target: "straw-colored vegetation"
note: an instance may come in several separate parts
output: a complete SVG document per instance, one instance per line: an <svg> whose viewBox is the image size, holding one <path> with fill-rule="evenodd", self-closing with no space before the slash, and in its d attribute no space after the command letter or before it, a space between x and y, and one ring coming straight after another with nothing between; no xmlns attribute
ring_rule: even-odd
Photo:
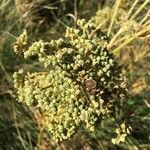
<svg viewBox="0 0 150 150"><path fill-rule="evenodd" d="M0 85L0 150L13 150L20 149L31 150L35 149L44 150L58 149L62 150L77 149L105 150L110 149L148 150L150 146L150 115L149 111L150 107L150 0L105 0L96 1L98 0L56 0L1 0L0 3ZM81 124L79 130L73 131L74 135L70 139L57 143L53 138L53 134L50 133L45 126L45 119L47 116L46 112L41 109L36 109L31 106L27 107L23 104L16 102L16 91L14 87L13 74L20 69L24 69L24 72L30 72L27 77L39 76L41 81L41 76L34 74L36 72L46 72L52 68L44 68L41 63L38 62L35 56L33 56L26 61L21 54L16 55L13 50L14 44L17 40L20 34L26 29L28 35L28 39L30 44L40 40L45 41L50 41L54 39L62 38L65 34L66 28L70 27L74 29L77 28L77 19L84 19L93 21L96 28L92 33L92 35L96 34L98 28L106 35L109 37L108 43L99 43L101 44L112 52L115 58L122 67L122 71L125 75L128 88L128 93L125 97L123 104L124 108L121 115L116 111L114 117L106 118L98 125L94 126L94 132L90 125L88 129L86 129ZM121 132L125 129L124 119L129 126L130 134L126 136L125 132ZM27 57L35 51L29 51L21 48L25 55L23 56ZM78 90L74 81L69 81L74 85L73 89ZM18 101L23 101L22 97L18 97ZM121 141L117 135L122 134ZM47 82L45 76L42 76L44 81ZM116 141L114 137L118 138L121 142ZM60 74L59 69L55 74ZM28 96L32 95L30 90ZM95 92L94 88L91 92ZM83 118L83 122L87 122ZM78 118L76 115L76 122ZM54 136L56 133L56 129L54 133Z"/></svg>

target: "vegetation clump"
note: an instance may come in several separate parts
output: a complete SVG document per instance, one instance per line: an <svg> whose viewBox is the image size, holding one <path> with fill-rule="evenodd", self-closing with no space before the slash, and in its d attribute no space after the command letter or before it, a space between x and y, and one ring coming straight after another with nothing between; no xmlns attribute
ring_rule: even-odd
<svg viewBox="0 0 150 150"><path fill-rule="evenodd" d="M25 103L26 105L38 108L47 113L45 124L47 128L53 136L56 141L61 141L66 139L70 139L73 134L82 126L91 131L94 131L96 127L100 124L103 119L114 116L117 109L121 107L123 103L123 99L127 92L125 81L121 71L121 68L109 50L106 48L108 43L109 39L91 20L87 21L83 19L77 21L77 28L72 28L68 27L64 37L57 40L51 40L50 42L38 41L29 46L29 41L25 32L19 37L14 46L14 51L17 53L22 53L25 59L35 56L38 58L39 62L43 63L46 68L46 71L36 72L33 73L20 70L14 73L14 84L17 91L17 101ZM124 139L126 134L124 132Z"/></svg>

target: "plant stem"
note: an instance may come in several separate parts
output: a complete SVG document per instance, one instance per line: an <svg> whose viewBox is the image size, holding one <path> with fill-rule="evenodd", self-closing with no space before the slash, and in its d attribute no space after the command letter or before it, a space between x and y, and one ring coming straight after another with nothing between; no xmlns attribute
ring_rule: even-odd
<svg viewBox="0 0 150 150"><path fill-rule="evenodd" d="M147 21L147 22L142 25L145 26L150 25L150 20Z"/></svg>
<svg viewBox="0 0 150 150"><path fill-rule="evenodd" d="M112 43L114 43L114 42L116 39L124 30L123 31L121 27L119 30L111 40L109 43L108 48L111 47Z"/></svg>
<svg viewBox="0 0 150 150"><path fill-rule="evenodd" d="M40 134L39 132L37 143L37 147L39 147L41 143L42 134L45 128L44 124L40 129ZM40 150L40 149L39 148L39 150Z"/></svg>
<svg viewBox="0 0 150 150"><path fill-rule="evenodd" d="M141 147L130 137L128 135L126 139L128 143L130 143L129 140L130 139L134 145L139 149L137 150L142 150ZM114 114L113 117L119 127L121 132L123 132L119 122L115 116Z"/></svg>
<svg viewBox="0 0 150 150"><path fill-rule="evenodd" d="M116 3L116 5L113 16L108 30L107 35L109 36L111 32L112 27L114 23L117 13L119 6L121 2L121 0L117 0Z"/></svg>
<svg viewBox="0 0 150 150"><path fill-rule="evenodd" d="M119 45L119 43L126 39L130 38L132 36L127 35L125 36L124 36L115 42L110 45L108 45L108 48L110 48L116 45Z"/></svg>
<svg viewBox="0 0 150 150"><path fill-rule="evenodd" d="M133 35L126 41L120 45L120 46L113 50L113 53L118 53L118 51L128 44L130 43L138 37L142 35L148 31L150 30L150 26L146 26L148 27L144 29Z"/></svg>
<svg viewBox="0 0 150 150"><path fill-rule="evenodd" d="M74 12L75 20L74 25L76 29L77 24L77 20L78 16L77 11L77 0L74 0Z"/></svg>
<svg viewBox="0 0 150 150"><path fill-rule="evenodd" d="M26 150L26 145L25 147L24 141L19 130L17 121L15 111L15 107L14 109L15 105L14 107L14 102L12 98L12 104L13 116L15 123L15 125L19 138L24 149L25 150Z"/></svg>
<svg viewBox="0 0 150 150"><path fill-rule="evenodd" d="M139 24L139 25L143 25L142 24L150 15L150 10L148 10L145 16L141 21Z"/></svg>
<svg viewBox="0 0 150 150"><path fill-rule="evenodd" d="M134 8L138 2L140 0L135 0L133 4L128 13L127 19L128 18L129 18Z"/></svg>
<svg viewBox="0 0 150 150"><path fill-rule="evenodd" d="M149 0L145 0L145 2L141 5L142 6L138 8L136 12L132 15L131 20L133 20L142 10L147 4L149 2L150 2Z"/></svg>

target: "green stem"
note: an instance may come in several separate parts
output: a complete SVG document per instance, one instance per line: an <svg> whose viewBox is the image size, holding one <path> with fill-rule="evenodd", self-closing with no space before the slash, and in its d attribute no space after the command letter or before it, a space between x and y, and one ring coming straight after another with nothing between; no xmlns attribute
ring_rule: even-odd
<svg viewBox="0 0 150 150"><path fill-rule="evenodd" d="M3 71L5 74L8 82L12 85L13 81L9 74L8 74L6 70L0 61L0 66Z"/></svg>
<svg viewBox="0 0 150 150"><path fill-rule="evenodd" d="M27 149L25 145L24 141L19 130L17 121L15 111L15 107L14 109L15 105L14 107L14 101L12 99L12 103L13 117L15 122L15 126L19 137L19 139L24 149L25 150Z"/></svg>
<svg viewBox="0 0 150 150"><path fill-rule="evenodd" d="M130 143L129 140L131 140L134 145L139 149L137 150L142 150L142 149L131 137L127 136L126 139L128 143ZM121 132L123 132L119 122L115 116L114 114L113 117L115 121L120 129Z"/></svg>

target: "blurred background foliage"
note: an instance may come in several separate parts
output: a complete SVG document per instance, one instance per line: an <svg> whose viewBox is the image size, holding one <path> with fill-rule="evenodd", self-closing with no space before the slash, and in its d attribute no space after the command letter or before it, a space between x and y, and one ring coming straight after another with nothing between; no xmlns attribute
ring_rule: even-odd
<svg viewBox="0 0 150 150"><path fill-rule="evenodd" d="M58 149L63 150L76 150L80 149L87 150L104 150L113 149L148 150L150 146L150 63L150 0L116 0L50 0L0 0L0 150L31 150L35 149L44 150ZM129 93L128 97L126 99L126 107L128 114L125 116L128 117L132 127L131 137L124 143L117 145L113 145L110 141L112 132L115 128L114 124L114 120L106 120L93 134L83 130L75 135L72 140L59 143L55 143L50 136L45 130L43 126L43 114L32 109L19 104L14 101L12 76L13 72L21 68L33 70L37 70L41 67L36 62L32 63L32 60L26 61L20 56L16 56L13 51L13 44L17 37L26 29L31 40L31 42L39 39L50 40L62 36L66 27L69 26L76 26L76 22L77 18L94 19L97 25L101 27L103 31L107 33L110 37L110 41L108 47L114 54L123 67L123 71L126 73L128 85Z"/></svg>

